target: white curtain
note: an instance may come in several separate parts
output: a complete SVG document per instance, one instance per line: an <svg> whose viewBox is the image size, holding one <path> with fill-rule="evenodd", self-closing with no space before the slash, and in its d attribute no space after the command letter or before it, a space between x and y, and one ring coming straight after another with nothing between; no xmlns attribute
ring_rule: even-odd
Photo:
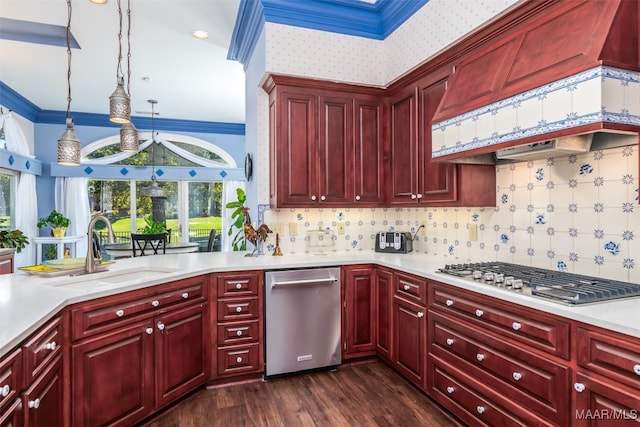
<svg viewBox="0 0 640 427"><path fill-rule="evenodd" d="M88 178L61 177L57 177L55 181L55 209L62 213L70 219L70 227L67 229L66 236L83 236L86 238L76 243L76 257L82 257L86 256L87 250L87 230L90 219L90 208L88 198Z"/></svg>
<svg viewBox="0 0 640 427"><path fill-rule="evenodd" d="M20 230L30 239L39 235L37 224L37 203L36 180L35 175L24 172L21 172L18 178L16 204L15 208L16 216L15 227ZM24 156L33 157L28 142L24 133L15 119L11 113L1 115L0 124L0 128L4 128L5 138L7 146L7 150ZM25 266L34 264L35 258L35 244L29 244L19 254L15 253L14 262L16 267Z"/></svg>
<svg viewBox="0 0 640 427"><path fill-rule="evenodd" d="M246 185L245 181L223 181L223 196L222 198L223 214L222 228L221 232L222 234L221 251L226 252L234 251L232 246L233 238L236 234L237 230L233 231L231 236L228 235L229 228L232 223L231 215L234 209L227 209L225 205L229 202L236 201L237 197L236 189L239 188L246 190Z"/></svg>

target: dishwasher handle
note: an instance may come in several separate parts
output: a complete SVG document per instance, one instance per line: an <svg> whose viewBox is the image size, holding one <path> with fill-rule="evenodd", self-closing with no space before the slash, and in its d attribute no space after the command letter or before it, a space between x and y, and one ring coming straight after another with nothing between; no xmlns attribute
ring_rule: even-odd
<svg viewBox="0 0 640 427"><path fill-rule="evenodd" d="M310 279L302 279L287 281L274 281L270 284L272 288L284 287L288 287L305 286L316 284L337 282L339 280L331 276L326 278Z"/></svg>

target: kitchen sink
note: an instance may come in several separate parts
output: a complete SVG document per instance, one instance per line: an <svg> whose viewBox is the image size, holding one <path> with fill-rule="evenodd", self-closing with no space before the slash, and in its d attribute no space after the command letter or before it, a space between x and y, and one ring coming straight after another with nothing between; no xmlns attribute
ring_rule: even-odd
<svg viewBox="0 0 640 427"><path fill-rule="evenodd" d="M83 289L116 285L125 286L143 282L148 280L152 280L156 278L166 276L166 274L175 272L178 270L158 267L140 267L115 271L110 271L87 274L80 274L66 277L65 279L53 281L55 282L45 283L52 286L76 289Z"/></svg>

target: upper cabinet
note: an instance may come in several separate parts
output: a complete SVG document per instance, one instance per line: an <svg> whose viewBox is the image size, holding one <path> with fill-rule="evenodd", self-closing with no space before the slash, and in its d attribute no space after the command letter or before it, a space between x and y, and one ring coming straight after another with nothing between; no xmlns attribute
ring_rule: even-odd
<svg viewBox="0 0 640 427"><path fill-rule="evenodd" d="M473 165L436 162L432 160L432 136L431 127L432 119L447 89L447 74L443 71L431 73L416 82L410 83L395 90L389 101L390 130L389 147L390 167L388 183L389 205L414 205L418 203L428 206L495 206L495 169L493 165Z"/></svg>
<svg viewBox="0 0 640 427"><path fill-rule="evenodd" d="M383 206L383 165L382 134L383 106L380 90L289 77L271 76L264 87L270 96L269 108L270 126L270 203L274 207L373 206Z"/></svg>

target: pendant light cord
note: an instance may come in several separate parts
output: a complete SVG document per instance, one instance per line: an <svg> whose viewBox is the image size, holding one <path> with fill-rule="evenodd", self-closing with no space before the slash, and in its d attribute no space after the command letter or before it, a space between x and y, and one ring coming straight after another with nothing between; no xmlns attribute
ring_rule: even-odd
<svg viewBox="0 0 640 427"><path fill-rule="evenodd" d="M131 19L130 0L127 0L127 22L128 26L127 31L127 92L130 98L131 96L130 86L131 74L130 62L131 54L131 45L130 41L131 37Z"/></svg>
<svg viewBox="0 0 640 427"><path fill-rule="evenodd" d="M70 45L71 45L71 21L72 11L71 0L67 0L68 14L67 30L66 34L67 54L68 61L67 80L68 91L67 92L67 100L66 119L68 119L70 115L71 93L71 65L72 53Z"/></svg>
<svg viewBox="0 0 640 427"><path fill-rule="evenodd" d="M118 46L118 60L116 74L117 78L124 77L122 70L121 62L122 58L122 25L123 21L121 4L121 0L118 0L117 3L119 18Z"/></svg>
<svg viewBox="0 0 640 427"><path fill-rule="evenodd" d="M152 177L155 177L155 105L158 101L148 101L151 103L152 107L152 113L151 117L152 125L152 142L151 148L152 148L151 152L152 162Z"/></svg>

